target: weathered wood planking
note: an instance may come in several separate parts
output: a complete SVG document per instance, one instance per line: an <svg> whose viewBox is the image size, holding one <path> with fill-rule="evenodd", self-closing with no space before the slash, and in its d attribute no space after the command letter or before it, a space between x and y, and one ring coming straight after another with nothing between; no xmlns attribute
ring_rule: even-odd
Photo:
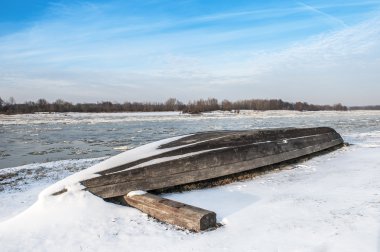
<svg viewBox="0 0 380 252"><path fill-rule="evenodd" d="M240 162L243 160L249 160L291 151L295 150L294 146L298 144L305 148L305 147L319 145L329 142L333 137L329 134L324 134L322 135L304 137L301 139L288 139L286 144L282 142L266 142L254 143L216 150L212 152L212 156L209 152L202 153L185 158L178 159L147 166L136 169L126 170L122 172L111 173L92 179L83 182L84 185L88 187L98 186L136 180L141 179L145 179L149 176L163 176L162 170L165 169L165 175L176 174L182 172L186 172L198 169L199 164L208 167L219 166L228 163L235 163ZM179 168L173 165L179 163Z"/></svg>
<svg viewBox="0 0 380 252"><path fill-rule="evenodd" d="M207 180L246 171L265 166L270 165L305 156L344 144L341 137L334 129L323 127L317 128L295 129L296 128L243 131L225 131L198 133L160 146L159 149L168 150L167 152L141 159L99 172L101 176L80 182L90 191L99 197L107 198L124 195L131 191L140 190L144 191L168 188L189 183Z"/></svg>
<svg viewBox="0 0 380 252"><path fill-rule="evenodd" d="M198 232L201 231L216 227L216 215L214 212L182 203L175 201L159 197L159 196L148 193L140 195L125 195L124 199L128 205L138 209L147 214L161 221L184 228Z"/></svg>

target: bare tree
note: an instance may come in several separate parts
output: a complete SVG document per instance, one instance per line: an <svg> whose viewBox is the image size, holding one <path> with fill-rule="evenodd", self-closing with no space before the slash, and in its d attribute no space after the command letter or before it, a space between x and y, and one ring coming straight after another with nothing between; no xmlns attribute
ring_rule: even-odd
<svg viewBox="0 0 380 252"><path fill-rule="evenodd" d="M16 101L14 97L9 97L8 99L8 103L9 105L13 105L16 104Z"/></svg>

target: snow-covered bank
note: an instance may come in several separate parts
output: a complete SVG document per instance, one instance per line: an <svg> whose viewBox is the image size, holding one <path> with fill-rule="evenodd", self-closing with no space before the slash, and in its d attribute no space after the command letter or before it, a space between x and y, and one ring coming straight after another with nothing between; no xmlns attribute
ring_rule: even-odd
<svg viewBox="0 0 380 252"><path fill-rule="evenodd" d="M106 157L101 158L83 159L78 160L74 159L49 162L45 163L37 163L4 169L0 169L0 221L7 219L14 216L32 205L37 199L40 192L53 183L63 179L68 176L76 172L80 171L105 159Z"/></svg>
<svg viewBox="0 0 380 252"><path fill-rule="evenodd" d="M346 147L337 151L288 168L280 172L273 172L250 181L245 181L211 189L168 195L166 197L215 211L219 221L226 225L214 231L197 234L176 230L171 226L159 223L134 209L107 203L87 192L70 192L54 197L42 197L31 207L21 214L0 223L0 237L1 251L110 251L274 251L378 251L380 244L380 147L372 145L379 143L378 133L370 138L371 146L357 145Z"/></svg>

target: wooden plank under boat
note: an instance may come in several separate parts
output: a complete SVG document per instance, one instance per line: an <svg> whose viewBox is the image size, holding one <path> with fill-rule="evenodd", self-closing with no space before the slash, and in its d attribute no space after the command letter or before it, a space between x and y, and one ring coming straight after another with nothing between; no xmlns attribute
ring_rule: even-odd
<svg viewBox="0 0 380 252"><path fill-rule="evenodd" d="M158 142L151 153L144 153L146 149L142 146L122 153L99 164L94 176L82 180L81 184L85 186L87 190L100 197L107 198L122 196L132 191L139 190L147 191L163 189L186 184L213 179L239 173L274 164L306 156L325 150L342 145L344 140L334 129L326 127L318 127L314 128L289 128L235 131L219 131L203 132ZM155 146L154 142L148 146Z"/></svg>

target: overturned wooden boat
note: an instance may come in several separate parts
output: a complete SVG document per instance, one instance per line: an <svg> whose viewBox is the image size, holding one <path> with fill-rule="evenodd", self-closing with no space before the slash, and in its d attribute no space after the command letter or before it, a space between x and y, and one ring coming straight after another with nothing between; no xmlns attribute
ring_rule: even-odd
<svg viewBox="0 0 380 252"><path fill-rule="evenodd" d="M138 190L146 191L159 190L192 183L209 180L239 173L303 157L342 145L344 140L334 129L326 127L318 127L314 128L290 128L237 131L217 131L197 133L163 140L130 150L102 162L92 168L93 176L88 177L80 182L90 192L103 198L109 198L126 195L130 192Z"/></svg>

